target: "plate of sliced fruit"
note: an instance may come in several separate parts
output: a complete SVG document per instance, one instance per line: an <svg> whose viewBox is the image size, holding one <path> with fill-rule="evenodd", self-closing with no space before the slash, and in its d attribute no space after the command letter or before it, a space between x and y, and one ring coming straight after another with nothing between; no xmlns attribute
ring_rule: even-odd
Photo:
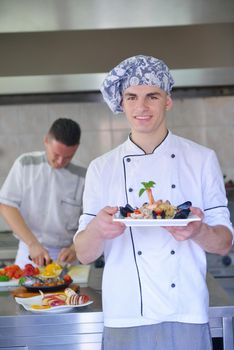
<svg viewBox="0 0 234 350"><path fill-rule="evenodd" d="M25 310L37 313L44 313L42 312L51 313L57 313L70 311L71 309L85 307L93 303L93 302L88 295L76 293L76 292L69 288L67 288L62 292L55 293L49 294L45 294L40 291L40 295L29 298L23 298L15 297L15 301L19 304L23 306Z"/></svg>

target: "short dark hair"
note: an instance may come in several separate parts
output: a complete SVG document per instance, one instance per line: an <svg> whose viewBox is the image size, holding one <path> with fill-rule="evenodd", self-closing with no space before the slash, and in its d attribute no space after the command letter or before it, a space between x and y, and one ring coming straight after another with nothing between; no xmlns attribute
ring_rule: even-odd
<svg viewBox="0 0 234 350"><path fill-rule="evenodd" d="M49 130L48 134L55 139L55 140L60 142L67 146L71 146L78 145L80 141L81 131L81 129L78 123L71 119L65 118L60 118L56 120L55 120L51 126Z"/></svg>

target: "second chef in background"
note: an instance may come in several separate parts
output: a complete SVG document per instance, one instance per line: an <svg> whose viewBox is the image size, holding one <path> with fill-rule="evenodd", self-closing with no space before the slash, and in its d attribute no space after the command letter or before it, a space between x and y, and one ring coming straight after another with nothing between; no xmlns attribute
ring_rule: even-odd
<svg viewBox="0 0 234 350"><path fill-rule="evenodd" d="M73 242L73 237L77 229L82 205L82 199L86 169L70 163L77 150L80 142L81 130L78 123L68 118L60 118L55 121L44 138L45 151L27 153L20 156L14 163L0 191L0 210L3 217L20 241L15 263L22 266L30 262L29 255L34 263L40 266L45 263L49 263L51 259L69 263L76 262L76 257Z"/></svg>

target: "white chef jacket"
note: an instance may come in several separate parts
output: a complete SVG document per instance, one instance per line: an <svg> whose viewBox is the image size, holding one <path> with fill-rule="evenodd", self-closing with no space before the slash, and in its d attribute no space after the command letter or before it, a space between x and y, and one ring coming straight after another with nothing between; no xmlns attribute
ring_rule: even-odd
<svg viewBox="0 0 234 350"><path fill-rule="evenodd" d="M45 152L31 152L20 156L14 163L0 191L0 203L15 207L19 210L29 228L41 243L50 250L59 252L62 247L66 247L71 245L73 241L73 237L77 229L82 206L82 199L86 169L70 163L67 167L59 169L54 169L49 164ZM19 246L25 250L25 245L22 241Z"/></svg>
<svg viewBox="0 0 234 350"><path fill-rule="evenodd" d="M177 242L166 229L159 227L126 227L124 234L114 239L106 240L104 249L105 263L102 288L103 294L104 326L115 327L125 327L152 324L167 321L174 321L190 323L208 323L208 292L206 284L206 258L204 250L192 240ZM222 175L215 153L211 150L186 139L176 136L169 132L163 142L156 148L152 154L147 154L129 139L117 148L91 162L87 172L83 203L84 213L80 218L78 234L85 229L89 221L105 206L123 206L127 203L134 207L139 207L149 200L145 191L140 198L138 194L142 182L153 180L156 184L153 192L155 200L159 199L168 200L174 205L178 205L186 201L190 200L194 206L202 209L205 215L204 222L210 225L223 224L232 231Z"/></svg>

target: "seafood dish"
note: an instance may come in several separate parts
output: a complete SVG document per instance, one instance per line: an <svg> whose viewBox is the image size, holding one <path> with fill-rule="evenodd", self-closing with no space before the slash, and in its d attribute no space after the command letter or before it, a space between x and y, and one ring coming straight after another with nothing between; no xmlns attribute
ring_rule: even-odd
<svg viewBox="0 0 234 350"><path fill-rule="evenodd" d="M154 187L155 183L154 181L150 181L146 182L142 182L143 187L139 191L139 197L145 192L147 193L149 201L148 203L144 203L141 207L137 207L133 208L130 204L126 204L124 207L120 205L119 210L120 214L123 218L142 219L187 219L190 213L190 208L192 205L192 201L187 201L177 206L172 205L168 200L163 201L163 199L155 200L152 192L152 188Z"/></svg>
<svg viewBox="0 0 234 350"><path fill-rule="evenodd" d="M166 201L158 200L152 204L144 203L141 207L137 208L130 207L132 206L127 203L124 207L120 206L119 211L123 218L142 219L184 219L188 218L190 212L190 208L193 204L189 201L183 203L178 206L173 206L167 199Z"/></svg>

